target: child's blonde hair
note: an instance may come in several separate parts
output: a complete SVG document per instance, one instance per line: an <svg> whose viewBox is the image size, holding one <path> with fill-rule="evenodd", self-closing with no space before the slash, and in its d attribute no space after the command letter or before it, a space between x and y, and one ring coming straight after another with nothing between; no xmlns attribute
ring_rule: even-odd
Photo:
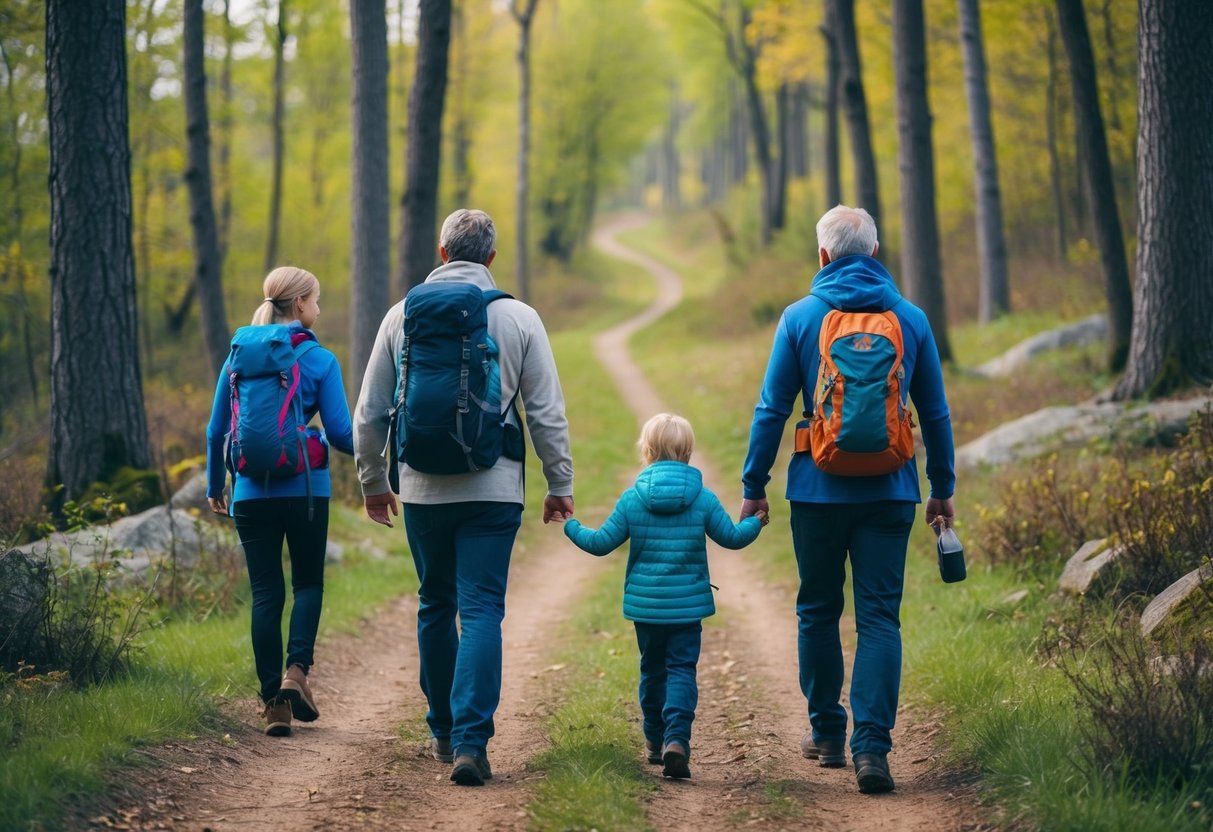
<svg viewBox="0 0 1213 832"><path fill-rule="evenodd" d="M294 316L294 301L299 298L310 298L319 288L319 281L313 274L301 268L288 266L276 268L269 273L263 282L263 300L255 312L251 322L254 326L292 320Z"/></svg>
<svg viewBox="0 0 1213 832"><path fill-rule="evenodd" d="M669 413L660 413L651 418L643 427L637 444L642 462L647 465L657 461L666 460L689 462L694 449L695 439L693 430L688 420L678 415Z"/></svg>

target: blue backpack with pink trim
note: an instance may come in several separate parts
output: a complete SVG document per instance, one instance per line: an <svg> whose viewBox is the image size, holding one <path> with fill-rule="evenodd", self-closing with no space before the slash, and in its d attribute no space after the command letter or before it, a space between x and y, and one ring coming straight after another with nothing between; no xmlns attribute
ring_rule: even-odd
<svg viewBox="0 0 1213 832"><path fill-rule="evenodd" d="M230 470L243 476L268 480L294 477L324 464L324 449L317 432L308 428L303 409L299 360L304 353L319 346L312 333L291 330L286 324L244 326L238 329L232 339L227 365L230 386L231 424L227 457Z"/></svg>

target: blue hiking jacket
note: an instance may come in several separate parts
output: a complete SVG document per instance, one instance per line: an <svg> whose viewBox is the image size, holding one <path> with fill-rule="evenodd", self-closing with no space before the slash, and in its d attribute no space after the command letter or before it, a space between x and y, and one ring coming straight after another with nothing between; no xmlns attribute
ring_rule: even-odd
<svg viewBox="0 0 1213 832"><path fill-rule="evenodd" d="M305 420L310 421L318 412L324 427L324 437L329 447L353 455L353 431L340 368L336 357L323 346L307 350L300 359L300 392ZM211 417L207 429L207 497L222 496L227 474L225 463L225 439L231 428L231 400L227 360L218 376ZM231 503L258 498L307 496L307 472L288 478L266 480L235 475ZM318 497L331 497L330 474L327 466L311 470L311 493ZM304 340L316 340L314 333L295 320L289 324L295 345Z"/></svg>
<svg viewBox="0 0 1213 832"><path fill-rule="evenodd" d="M799 395L806 411L811 409L819 362L818 334L824 317L832 307L848 311L893 311L900 323L904 341L903 365L927 456L926 471L933 497L944 499L952 496L955 484L953 439L939 356L925 313L900 295L891 276L878 260L859 254L838 259L818 271L809 295L786 308L777 326L759 402L756 406L742 480L745 499L764 499L785 425ZM912 460L891 474L867 477L837 476L820 471L809 453L792 454L785 499L798 503L849 503L891 500L921 502L916 460Z"/></svg>
<svg viewBox="0 0 1213 832"><path fill-rule="evenodd" d="M564 533L581 549L598 556L606 555L630 538L631 542L626 572L623 607L625 619L648 624L690 624L714 614L715 609L709 577L705 534L722 547L739 550L753 541L761 531L761 521L755 516L734 524L716 496L704 487L700 470L679 461L658 461L643 469L633 487L623 493L611 515L597 532L574 519L565 522Z"/></svg>

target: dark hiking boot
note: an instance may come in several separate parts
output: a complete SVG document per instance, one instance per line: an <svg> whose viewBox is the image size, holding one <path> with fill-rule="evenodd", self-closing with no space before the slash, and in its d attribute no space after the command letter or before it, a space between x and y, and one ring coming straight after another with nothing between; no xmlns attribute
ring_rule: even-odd
<svg viewBox="0 0 1213 832"><path fill-rule="evenodd" d="M676 779L688 779L692 776L689 767L689 752L683 744L677 741L665 744L662 755L663 769L662 773L664 777Z"/></svg>
<svg viewBox="0 0 1213 832"><path fill-rule="evenodd" d="M823 740L819 742L814 742L811 731L802 735L801 744L802 755L808 759L818 760L821 767L834 768L844 767L846 762L844 746L845 740Z"/></svg>
<svg viewBox="0 0 1213 832"><path fill-rule="evenodd" d="M492 779L491 769L486 755L474 753L462 753L455 756L454 763L450 779L459 785L468 786L482 786L487 780Z"/></svg>
<svg viewBox="0 0 1213 832"><path fill-rule="evenodd" d="M310 722L318 719L319 713L307 682L307 675L299 664L293 664L286 672L281 684L279 696L289 703L293 716L301 722Z"/></svg>
<svg viewBox="0 0 1213 832"><path fill-rule="evenodd" d="M663 756L660 742L646 739L644 744L644 748L648 764L659 764L663 763Z"/></svg>
<svg viewBox="0 0 1213 832"><path fill-rule="evenodd" d="M859 791L865 794L875 794L889 792L893 790L895 786L888 767L886 755L881 753L861 753L853 755L853 759Z"/></svg>
<svg viewBox="0 0 1213 832"><path fill-rule="evenodd" d="M455 757L451 743L449 738L443 738L431 737L429 745L429 752L433 759L442 763L453 763Z"/></svg>
<svg viewBox="0 0 1213 832"><path fill-rule="evenodd" d="M278 737L291 735L291 720L292 714L290 704L284 699L280 697L275 697L265 704L264 715L266 722L265 733L269 736Z"/></svg>

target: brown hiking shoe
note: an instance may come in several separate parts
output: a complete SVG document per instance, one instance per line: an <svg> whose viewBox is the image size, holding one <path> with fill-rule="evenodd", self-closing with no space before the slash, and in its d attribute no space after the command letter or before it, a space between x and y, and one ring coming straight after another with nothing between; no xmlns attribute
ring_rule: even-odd
<svg viewBox="0 0 1213 832"><path fill-rule="evenodd" d="M314 721L319 717L319 713L307 682L307 675L299 664L292 664L286 672L282 681L279 696L288 702L293 716L302 722L309 722Z"/></svg>
<svg viewBox="0 0 1213 832"><path fill-rule="evenodd" d="M275 697L265 704L264 715L266 722L265 733L269 736L287 736L291 734L291 706L286 700L280 697Z"/></svg>
<svg viewBox="0 0 1213 832"><path fill-rule="evenodd" d="M663 776L667 778L680 779L687 779L691 777L691 773L689 769L689 751L682 743L675 741L665 744L663 751Z"/></svg>
<svg viewBox="0 0 1213 832"><path fill-rule="evenodd" d="M801 747L802 755L808 759L818 760L820 766L830 768L844 767L846 763L844 747L845 740L823 740L819 742L814 742L811 732L806 732L801 739Z"/></svg>
<svg viewBox="0 0 1213 832"><path fill-rule="evenodd" d="M644 743L644 748L648 764L663 764L662 747L661 742L646 739Z"/></svg>

